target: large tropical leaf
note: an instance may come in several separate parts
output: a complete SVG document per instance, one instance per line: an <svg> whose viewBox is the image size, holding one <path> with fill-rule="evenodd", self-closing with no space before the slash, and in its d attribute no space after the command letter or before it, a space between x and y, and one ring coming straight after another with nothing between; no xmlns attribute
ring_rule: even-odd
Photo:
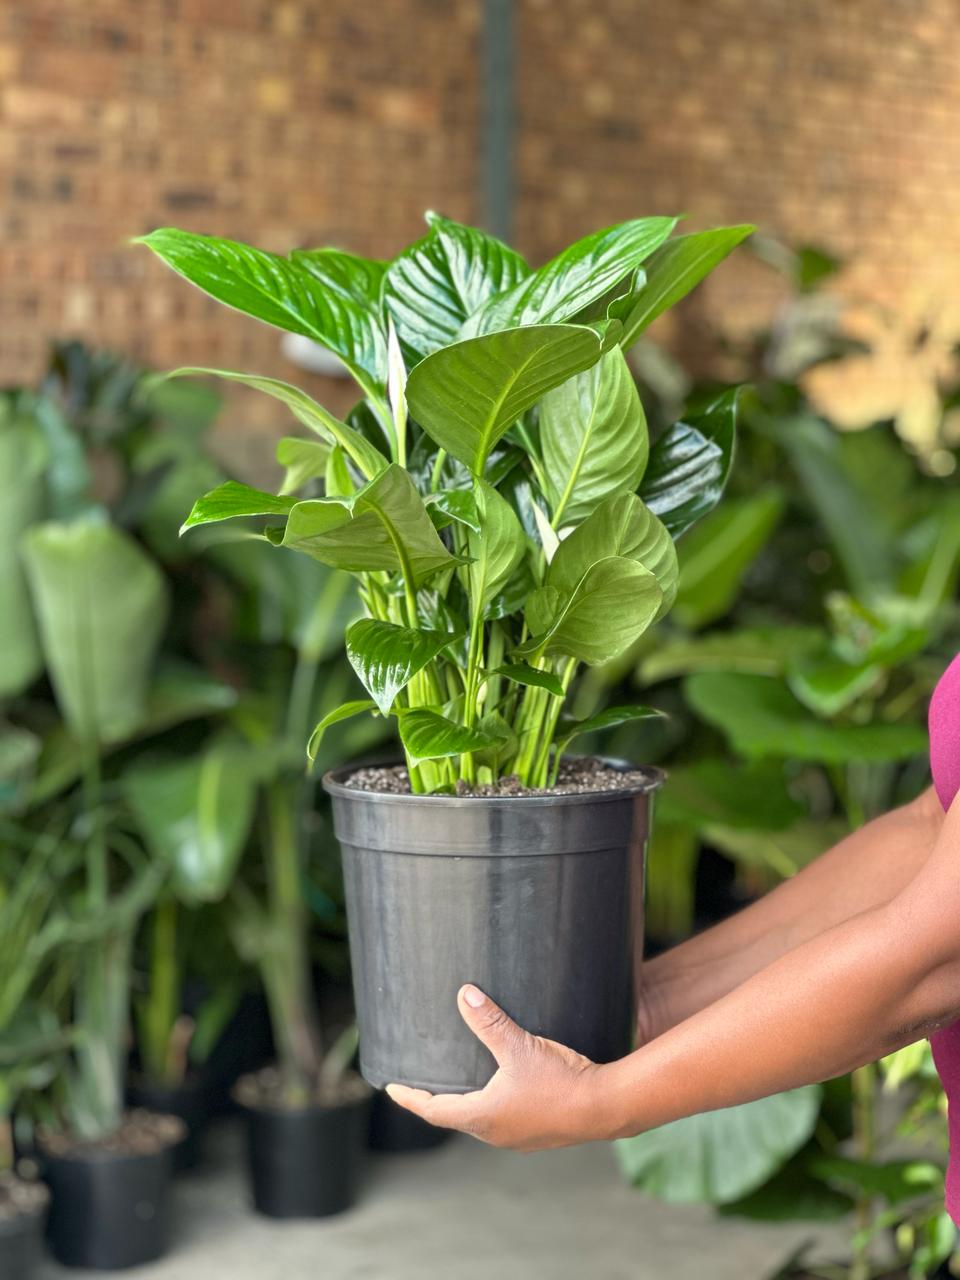
<svg viewBox="0 0 960 1280"><path fill-rule="evenodd" d="M734 389L717 398L706 410L674 424L656 442L652 448L639 495L662 520L675 538L715 507L724 490L733 460L739 389Z"/></svg>
<svg viewBox="0 0 960 1280"><path fill-rule="evenodd" d="M366 617L352 624L346 634L347 657L370 696L384 715L390 714L394 700L414 676L431 662L457 635L453 633L414 629Z"/></svg>
<svg viewBox="0 0 960 1280"><path fill-rule="evenodd" d="M383 279L388 265L385 261L364 258L332 247L314 249L294 250L289 257L296 265L303 267L323 285L326 290L337 294L378 314Z"/></svg>
<svg viewBox="0 0 960 1280"><path fill-rule="evenodd" d="M708 631L700 635L680 636L665 640L641 660L639 672L643 682L653 682L699 671L745 672L750 674L775 676L782 675L796 662L819 650L823 643L823 633L818 627L783 627L753 628L734 631Z"/></svg>
<svg viewBox="0 0 960 1280"><path fill-rule="evenodd" d="M613 494L636 490L647 464L649 443L645 416L635 382L621 350L617 347L606 354L598 363L545 394L540 409L540 435L546 490L554 526L572 525L590 514L601 500Z"/></svg>
<svg viewBox="0 0 960 1280"><path fill-rule="evenodd" d="M473 494L480 530L466 529L466 546L468 563L461 568L460 573L470 596L472 610L479 615L505 587L525 554L527 543L518 518L510 504L490 485L477 478Z"/></svg>
<svg viewBox="0 0 960 1280"><path fill-rule="evenodd" d="M21 538L25 530L41 517L44 497L43 478L48 451L39 427L27 419L7 421L0 402L0 474L4 479L4 499L0 512L0 677L0 699L18 693L29 685L42 668L43 660L21 558Z"/></svg>
<svg viewBox="0 0 960 1280"><path fill-rule="evenodd" d="M130 734L144 715L154 661L166 620L168 604L166 584L158 567L127 534L107 523L80 521L68 524L50 522L31 529L25 537L24 552L27 575L39 623L42 646L60 709L71 730L83 741L114 741Z"/></svg>
<svg viewBox="0 0 960 1280"><path fill-rule="evenodd" d="M724 1204L736 1200L758 1187L809 1139L817 1123L821 1093L819 1086L808 1086L742 1105L686 1118L614 1144L622 1171L633 1184L651 1196L673 1203L701 1203Z"/></svg>
<svg viewBox="0 0 960 1280"><path fill-rule="evenodd" d="M610 291L664 242L676 226L677 218L651 217L625 222L593 233L576 242L507 292L494 297L468 320L462 336L471 336L522 325L558 323L574 318Z"/></svg>
<svg viewBox="0 0 960 1280"><path fill-rule="evenodd" d="M598 361L608 343L615 340L616 332L605 330L603 335L589 326L551 324L508 329L453 344L431 354L411 372L405 393L411 414L437 444L480 476L491 450L516 420L548 391Z"/></svg>
<svg viewBox="0 0 960 1280"><path fill-rule="evenodd" d="M670 767L670 784L657 799L657 816L667 821L690 826L699 832L710 823L753 830L782 831L803 817L803 808L789 793L782 762L769 760L733 764L727 759L706 758L689 764Z"/></svg>
<svg viewBox="0 0 960 1280"><path fill-rule="evenodd" d="M325 287L316 277L312 267L238 242L191 233L173 228L160 228L138 239L181 276L221 302L276 327L311 338L339 357L366 391L379 396L386 379L386 345L384 332L369 308L340 291Z"/></svg>
<svg viewBox="0 0 960 1280"><path fill-rule="evenodd" d="M439 348L454 343L465 321L493 296L510 289L531 272L520 255L495 238L479 230L432 213L427 215L431 228L428 235L402 252L388 268L384 282L384 299L410 366Z"/></svg>

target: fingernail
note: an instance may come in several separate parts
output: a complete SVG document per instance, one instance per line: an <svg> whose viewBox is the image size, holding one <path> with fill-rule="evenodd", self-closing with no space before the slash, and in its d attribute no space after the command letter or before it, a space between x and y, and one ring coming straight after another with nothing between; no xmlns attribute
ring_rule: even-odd
<svg viewBox="0 0 960 1280"><path fill-rule="evenodd" d="M474 986L470 985L466 985L463 989L462 995L465 1003L474 1008L478 1008L482 1006L485 1000L484 994Z"/></svg>

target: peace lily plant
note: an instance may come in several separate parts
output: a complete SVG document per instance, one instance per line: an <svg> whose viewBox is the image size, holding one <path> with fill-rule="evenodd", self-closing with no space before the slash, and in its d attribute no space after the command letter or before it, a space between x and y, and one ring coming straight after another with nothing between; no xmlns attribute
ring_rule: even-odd
<svg viewBox="0 0 960 1280"><path fill-rule="evenodd" d="M258 536L358 576L366 616L346 630L347 654L369 697L345 703L319 722L312 745L329 724L366 711L396 718L414 792L441 792L514 774L529 788L551 785L566 747L578 734L653 714L643 707L615 707L579 723L564 719L564 700L580 664L599 665L619 656L670 608L678 585L675 539L718 501L730 467L737 398L731 391L650 441L643 408L624 354L651 322L690 291L753 230L741 225L674 237L676 217L630 220L581 239L536 271L510 248L480 230L428 213L428 233L387 264L326 247L277 256L243 244L172 229L158 229L141 240L170 267L219 301L276 327L314 339L341 359L364 394L343 422L295 386L257 375L189 367L177 374L212 374L254 387L284 403L316 439L285 438L277 449L287 475L277 496L230 481L198 499L183 529L238 517L266 517Z"/></svg>

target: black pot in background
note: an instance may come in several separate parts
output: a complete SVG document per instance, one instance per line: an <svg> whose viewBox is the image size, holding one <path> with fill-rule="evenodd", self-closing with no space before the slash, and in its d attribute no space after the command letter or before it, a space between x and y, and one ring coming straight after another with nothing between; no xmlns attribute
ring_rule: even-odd
<svg viewBox="0 0 960 1280"><path fill-rule="evenodd" d="M259 1213L274 1218L318 1218L340 1213L352 1207L358 1195L369 1123L370 1097L366 1096L335 1106L316 1105L289 1110L244 1105L247 1114L249 1162L254 1206Z"/></svg>
<svg viewBox="0 0 960 1280"><path fill-rule="evenodd" d="M429 1150L441 1146L451 1135L451 1131L431 1125L392 1101L385 1092L377 1092L374 1096L371 1111L369 1134L369 1145L372 1150L383 1153L405 1153Z"/></svg>
<svg viewBox="0 0 960 1280"><path fill-rule="evenodd" d="M20 1213L12 1217L0 1217L0 1276L5 1280L32 1280L40 1256L44 1222L48 1204L44 1203L32 1211Z"/></svg>
<svg viewBox="0 0 960 1280"><path fill-rule="evenodd" d="M180 1086L166 1086L154 1083L143 1077L132 1077L127 1090L127 1101L131 1107L144 1109L161 1115L173 1115L183 1121L186 1133L173 1149L173 1170L178 1173L195 1168L199 1162L201 1137L209 1118L208 1099L203 1081L197 1076L188 1076Z"/></svg>
<svg viewBox="0 0 960 1280"><path fill-rule="evenodd" d="M152 1262L166 1252L168 1235L168 1192L173 1166L173 1147L147 1154L119 1154L101 1151L80 1151L66 1155L42 1155L43 1174L53 1196L47 1224L47 1241L56 1259L65 1266L107 1270L117 1270Z"/></svg>

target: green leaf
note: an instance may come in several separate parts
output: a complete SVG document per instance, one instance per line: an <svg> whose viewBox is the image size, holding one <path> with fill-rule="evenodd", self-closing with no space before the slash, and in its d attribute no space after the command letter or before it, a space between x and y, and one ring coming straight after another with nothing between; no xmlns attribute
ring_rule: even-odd
<svg viewBox="0 0 960 1280"><path fill-rule="evenodd" d="M654 252L670 235L677 223L677 218L651 217L625 222L593 233L576 242L507 292L493 298L470 318L464 327L463 337L488 333L516 326L563 322L576 316L606 294Z"/></svg>
<svg viewBox="0 0 960 1280"><path fill-rule="evenodd" d="M193 527L237 517L247 517L273 515L281 516L289 514L298 501L293 496L276 496L235 481L227 481L197 500L181 528L181 533Z"/></svg>
<svg viewBox="0 0 960 1280"><path fill-rule="evenodd" d="M656 250L645 263L644 271L645 279L636 290L618 302L610 314L623 322L621 344L624 349L630 347L647 327L660 315L689 293L725 258L756 229L753 225L745 225L717 228L677 237L668 241Z"/></svg>
<svg viewBox="0 0 960 1280"><path fill-rule="evenodd" d="M676 549L667 529L634 493L624 493L604 499L587 518L562 541L549 566L545 582L563 596L571 593L592 564L608 556L620 556L637 562L654 575L662 593L658 618L669 609L677 593L679 570Z"/></svg>
<svg viewBox="0 0 960 1280"><path fill-rule="evenodd" d="M599 502L608 496L637 489L646 467L649 447L646 419L634 380L620 348L613 349L591 368L573 377L546 394L540 407L540 437L547 496L550 502L554 527L574 524L592 513Z"/></svg>
<svg viewBox="0 0 960 1280"><path fill-rule="evenodd" d="M391 315L410 367L437 349L454 343L464 322L492 297L511 288L531 272L519 254L488 234L434 214L427 215L432 227L428 235L402 252L387 269L384 285L384 302Z"/></svg>
<svg viewBox="0 0 960 1280"><path fill-rule="evenodd" d="M134 242L144 244L176 272L220 302L281 329L309 337L336 354L368 393L380 395L386 376L386 344L383 330L369 308L338 290L322 287L312 267L238 242L185 232L174 228L160 228Z"/></svg>
<svg viewBox="0 0 960 1280"><path fill-rule="evenodd" d="M324 483L325 497L340 497L352 495L356 490L343 450L339 445L335 445L330 451L324 473Z"/></svg>
<svg viewBox="0 0 960 1280"><path fill-rule="evenodd" d="M655 620L663 600L663 594L654 574L632 559L612 555L591 565L569 596L561 597L556 588L548 586L532 594L525 613L534 638L515 650L515 656L523 657L545 653L561 653L592 665L599 665L616 657L631 645Z"/></svg>
<svg viewBox="0 0 960 1280"><path fill-rule="evenodd" d="M478 535L481 531L480 518L474 493L469 490L446 490L427 495L424 501L435 527L442 529L455 522L466 526Z"/></svg>
<svg viewBox="0 0 960 1280"><path fill-rule="evenodd" d="M328 565L356 573L381 570L401 572L413 590L438 571L453 567L457 562L442 543L408 474L394 463L354 494L328 499L304 500L291 509L283 535L273 534L281 544L303 552Z"/></svg>
<svg viewBox="0 0 960 1280"><path fill-rule="evenodd" d="M923 728L914 724L878 722L870 725L834 725L817 720L780 681L759 676L707 672L689 676L683 684L686 698L696 713L723 732L737 750L748 756L808 760L824 764L842 764L859 761L896 761L924 754L928 744Z"/></svg>
<svg viewBox="0 0 960 1280"><path fill-rule="evenodd" d="M555 743L557 757L562 756L574 739L585 734L598 732L630 722L663 717L663 712L647 706L625 706L610 707L592 716L576 721L561 721Z"/></svg>
<svg viewBox="0 0 960 1280"><path fill-rule="evenodd" d="M283 437L278 442L276 452L276 461L286 469L280 492L282 496L295 493L310 481L324 477L331 450L327 443L303 439L296 437Z"/></svg>
<svg viewBox="0 0 960 1280"><path fill-rule="evenodd" d="M843 1189L883 1199L888 1205L896 1205L913 1198L922 1192L942 1188L944 1172L930 1160L901 1160L878 1163L837 1156L818 1155L812 1157L808 1164L810 1171L827 1182Z"/></svg>
<svg viewBox="0 0 960 1280"><path fill-rule="evenodd" d="M741 1105L682 1119L635 1137L616 1141L615 1150L624 1175L647 1194L668 1202L724 1204L740 1199L761 1185L810 1138L817 1123L821 1093L819 1086L807 1086Z"/></svg>
<svg viewBox="0 0 960 1280"><path fill-rule="evenodd" d="M294 264L305 269L330 292L379 313L382 284L388 264L383 261L364 258L333 247L291 251L289 257Z"/></svg>
<svg viewBox="0 0 960 1280"><path fill-rule="evenodd" d="M831 1221L847 1217L855 1206L850 1197L829 1187L808 1171L802 1152L758 1188L745 1196L720 1207L719 1211L724 1216L737 1216L760 1222Z"/></svg>
<svg viewBox="0 0 960 1280"><path fill-rule="evenodd" d="M26 419L4 421L3 404L0 400L0 474L4 479L4 499L0 512L0 631L0 699L22 692L42 670L43 659L21 557L20 543L23 532L41 517L44 503L44 471L50 455L38 424Z"/></svg>
<svg viewBox="0 0 960 1280"><path fill-rule="evenodd" d="M456 633L418 630L368 618L353 623L346 632L346 655L362 683L382 713L389 714L396 696L409 682L411 678L425 667L450 643L458 638Z"/></svg>
<svg viewBox="0 0 960 1280"><path fill-rule="evenodd" d="M675 423L653 445L640 489L640 497L660 517L675 539L716 506L726 485L733 459L739 389L733 389L718 397L703 413L689 416L689 420Z"/></svg>
<svg viewBox="0 0 960 1280"><path fill-rule="evenodd" d="M751 830L782 831L803 817L803 808L791 796L787 788L783 765L777 760L733 764L725 759L704 759L693 763L670 768L670 784L658 798L657 809L658 819L689 826L699 831L711 823Z"/></svg>
<svg viewBox="0 0 960 1280"><path fill-rule="evenodd" d="M783 675L793 663L813 653L823 645L823 633L817 627L784 627L754 628L732 631L709 631L700 635L675 637L664 641L640 662L639 673L643 682L650 683L699 671L728 671L771 676Z"/></svg>
<svg viewBox="0 0 960 1280"><path fill-rule="evenodd" d="M476 479L473 495L481 530L466 529L466 551L470 561L458 571L469 594L473 613L481 615L487 606L506 586L525 554L527 543L519 520L512 507L493 487L482 480Z"/></svg>
<svg viewBox="0 0 960 1280"><path fill-rule="evenodd" d="M315 761L324 734L326 729L337 723L368 711L376 711L376 703L369 699L362 699L345 702L329 712L317 723L311 735L307 745L307 756L311 763Z"/></svg>
<svg viewBox="0 0 960 1280"><path fill-rule="evenodd" d="M42 646L61 712L71 730L83 741L110 742L130 734L143 716L154 662L168 613L167 586L158 567L127 534L109 524L80 521L68 524L50 522L29 530L23 543L26 570L39 625Z"/></svg>
<svg viewBox="0 0 960 1280"><path fill-rule="evenodd" d="M257 389L286 405L300 422L330 444L340 445L366 478L371 479L388 465L387 459L367 438L354 428L339 420L304 392L293 385L271 378L203 367L184 367L165 376L172 378L187 376L214 376Z"/></svg>
<svg viewBox="0 0 960 1280"><path fill-rule="evenodd" d="M558 677L553 673L530 665L524 662L505 663L486 674L492 676L503 676L521 685L539 687L547 690L556 697L564 697L564 689Z"/></svg>
<svg viewBox="0 0 960 1280"><path fill-rule="evenodd" d="M492 745L496 740L492 735L476 728L468 728L455 722L436 712L425 708L415 708L399 712L400 736L410 764L415 766L425 760L442 758L479 750Z"/></svg>
<svg viewBox="0 0 960 1280"><path fill-rule="evenodd" d="M833 655L826 654L818 658L810 658L792 667L788 674L788 685L797 698L819 716L830 718L845 710L876 685L883 672L882 665L867 662L851 664Z"/></svg>
<svg viewBox="0 0 960 1280"><path fill-rule="evenodd" d="M514 422L549 390L597 362L611 337L584 325L545 325L509 329L449 345L429 356L412 370L407 385L407 402L411 414L437 444L479 476L492 449Z"/></svg>
<svg viewBox="0 0 960 1280"><path fill-rule="evenodd" d="M771 490L752 497L727 501L689 533L679 547L680 576L674 614L685 627L696 629L724 615L735 602L744 573L765 545L782 514L784 502L779 491Z"/></svg>

